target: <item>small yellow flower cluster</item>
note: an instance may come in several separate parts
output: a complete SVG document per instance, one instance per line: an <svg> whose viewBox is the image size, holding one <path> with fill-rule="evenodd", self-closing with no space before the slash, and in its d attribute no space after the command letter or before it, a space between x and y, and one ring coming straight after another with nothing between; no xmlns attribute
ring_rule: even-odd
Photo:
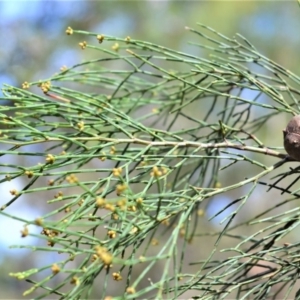
<svg viewBox="0 0 300 300"><path fill-rule="evenodd" d="M28 178L32 178L34 174L33 171L25 171L25 176L26 174Z"/></svg>
<svg viewBox="0 0 300 300"><path fill-rule="evenodd" d="M21 230L21 237L23 238L27 236L28 236L29 232L28 227L25 225L23 230Z"/></svg>
<svg viewBox="0 0 300 300"><path fill-rule="evenodd" d="M135 227L132 227L131 231L130 229L130 234L134 234L138 232L140 230L138 228L134 226Z"/></svg>
<svg viewBox="0 0 300 300"><path fill-rule="evenodd" d="M138 198L137 200L136 198L136 202L138 205L142 205L143 201L143 198Z"/></svg>
<svg viewBox="0 0 300 300"><path fill-rule="evenodd" d="M43 235L45 235L49 237L54 237L59 235L59 231L58 230L54 230L45 228L44 227L41 233Z"/></svg>
<svg viewBox="0 0 300 300"><path fill-rule="evenodd" d="M39 218L35 219L35 224L39 226L42 226L43 222L43 219L42 218Z"/></svg>
<svg viewBox="0 0 300 300"><path fill-rule="evenodd" d="M70 26L68 27L67 27L66 31L65 31L67 35L72 35L73 34L73 30Z"/></svg>
<svg viewBox="0 0 300 300"><path fill-rule="evenodd" d="M54 181L55 180L52 179L48 180L48 184L49 186L53 186L54 185Z"/></svg>
<svg viewBox="0 0 300 300"><path fill-rule="evenodd" d="M52 230L44 228L43 229L41 233L42 235L46 235L49 239L47 244L49 244L47 245L53 247L55 243L54 242L52 239L57 236L59 235L59 231L55 230Z"/></svg>
<svg viewBox="0 0 300 300"><path fill-rule="evenodd" d="M26 80L22 85L23 90L24 89L28 89L30 86L28 82Z"/></svg>
<svg viewBox="0 0 300 300"><path fill-rule="evenodd" d="M51 86L51 82L49 81L45 82L43 82L39 84L39 86L42 90L45 94L46 93L50 90Z"/></svg>
<svg viewBox="0 0 300 300"><path fill-rule="evenodd" d="M82 206L84 202L84 199L80 199L78 203L78 206Z"/></svg>
<svg viewBox="0 0 300 300"><path fill-rule="evenodd" d="M85 125L83 121L81 121L77 123L77 126L81 132L84 128L84 124Z"/></svg>
<svg viewBox="0 0 300 300"><path fill-rule="evenodd" d="M162 176L162 170L161 172L157 166L153 166L152 171L150 174L152 177L158 177Z"/></svg>
<svg viewBox="0 0 300 300"><path fill-rule="evenodd" d="M78 277L76 276L72 277L72 278L70 282L71 284L78 285L80 284L80 281Z"/></svg>
<svg viewBox="0 0 300 300"><path fill-rule="evenodd" d="M59 69L62 71L66 71L68 69L66 65L64 65Z"/></svg>
<svg viewBox="0 0 300 300"><path fill-rule="evenodd" d="M116 236L116 231L113 230L109 230L107 233L107 235L110 237L108 238L114 239Z"/></svg>
<svg viewBox="0 0 300 300"><path fill-rule="evenodd" d="M78 179L76 175L72 174L70 174L70 175L66 177L66 181L71 184L74 183L78 182Z"/></svg>
<svg viewBox="0 0 300 300"><path fill-rule="evenodd" d="M112 276L114 280L118 281L122 280L122 275L121 277L120 272L115 272L111 274L113 275Z"/></svg>
<svg viewBox="0 0 300 300"><path fill-rule="evenodd" d="M97 40L100 42L98 43L102 43L104 39L104 35L100 34L102 35L97 35Z"/></svg>
<svg viewBox="0 0 300 300"><path fill-rule="evenodd" d="M91 262L93 262L97 260L98 258L97 254L93 254L91 258Z"/></svg>
<svg viewBox="0 0 300 300"><path fill-rule="evenodd" d="M95 249L97 257L99 257L102 262L107 266L111 265L113 258L113 257L108 251L105 247L97 246L96 245Z"/></svg>
<svg viewBox="0 0 300 300"><path fill-rule="evenodd" d="M159 242L157 239L153 238L151 241L151 245L156 246L160 243Z"/></svg>
<svg viewBox="0 0 300 300"><path fill-rule="evenodd" d="M112 146L110 150L110 154L114 155L116 153L116 149L115 146Z"/></svg>
<svg viewBox="0 0 300 300"><path fill-rule="evenodd" d="M122 211L126 210L127 201L128 200L124 198L122 199L117 201L117 202L116 206L120 208L120 210L124 210Z"/></svg>
<svg viewBox="0 0 300 300"><path fill-rule="evenodd" d="M125 184L118 184L116 187L116 193L119 197L127 188L127 185Z"/></svg>
<svg viewBox="0 0 300 300"><path fill-rule="evenodd" d="M11 195L15 196L19 194L19 192L15 189L13 189L9 191Z"/></svg>
<svg viewBox="0 0 300 300"><path fill-rule="evenodd" d="M127 293L130 294L134 294L136 292L134 287L128 287L126 290Z"/></svg>
<svg viewBox="0 0 300 300"><path fill-rule="evenodd" d="M120 44L116 43L112 46L112 50L113 50L117 52L119 49L119 45Z"/></svg>
<svg viewBox="0 0 300 300"><path fill-rule="evenodd" d="M129 211L136 212L137 210L136 206L132 205L131 205L127 207L128 212Z"/></svg>
<svg viewBox="0 0 300 300"><path fill-rule="evenodd" d="M71 207L69 206L64 209L65 213L67 213L71 212Z"/></svg>
<svg viewBox="0 0 300 300"><path fill-rule="evenodd" d="M104 207L105 209L111 211L111 212L115 212L116 208L114 204L108 203L106 203Z"/></svg>
<svg viewBox="0 0 300 300"><path fill-rule="evenodd" d="M106 203L105 199L103 198L98 198L100 197L96 198L96 206L99 208L103 208Z"/></svg>
<svg viewBox="0 0 300 300"><path fill-rule="evenodd" d="M148 162L143 160L143 161L140 162L140 166L144 166L148 165Z"/></svg>
<svg viewBox="0 0 300 300"><path fill-rule="evenodd" d="M110 203L105 200L104 198L98 197L97 197L95 202L95 206L98 208L102 208L110 211L113 212L112 218L117 221L119 217L117 213L114 213L116 211L117 208L122 211L125 211L126 209L129 211L135 212L137 211L137 207L135 205L131 205L127 206L127 199L125 198L120 199L113 203L111 201Z"/></svg>
<svg viewBox="0 0 300 300"><path fill-rule="evenodd" d="M54 196L55 199L62 198L63 194L63 193L64 192L60 191L55 195Z"/></svg>
<svg viewBox="0 0 300 300"><path fill-rule="evenodd" d="M98 158L102 161L105 161L106 159L106 154L103 150L101 153L101 156Z"/></svg>
<svg viewBox="0 0 300 300"><path fill-rule="evenodd" d="M51 269L53 274L55 275L60 272L60 268L56 263L52 265Z"/></svg>
<svg viewBox="0 0 300 300"><path fill-rule="evenodd" d="M86 47L87 45L87 42L85 41L81 42L80 41L79 45L83 51Z"/></svg>
<svg viewBox="0 0 300 300"><path fill-rule="evenodd" d="M118 214L114 213L113 215L112 213L112 219L114 220L118 220L119 218Z"/></svg>
<svg viewBox="0 0 300 300"><path fill-rule="evenodd" d="M165 167L161 167L159 170L159 167L155 166L153 166L152 171L150 174L152 177L161 177L162 175L166 175L168 173L168 169Z"/></svg>
<svg viewBox="0 0 300 300"><path fill-rule="evenodd" d="M114 168L112 171L113 175L116 177L117 177L121 176L122 170L122 168L120 167L118 168Z"/></svg>
<svg viewBox="0 0 300 300"><path fill-rule="evenodd" d="M47 154L46 158L46 162L50 164L53 164L55 161L55 157L51 154Z"/></svg>

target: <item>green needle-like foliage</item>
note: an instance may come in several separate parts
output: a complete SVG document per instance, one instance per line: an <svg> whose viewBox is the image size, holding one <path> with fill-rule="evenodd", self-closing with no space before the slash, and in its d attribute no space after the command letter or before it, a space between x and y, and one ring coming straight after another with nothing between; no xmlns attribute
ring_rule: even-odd
<svg viewBox="0 0 300 300"><path fill-rule="evenodd" d="M208 299L272 299L297 297L297 280L299 276L299 243L286 243L285 236L298 230L300 210L292 205L300 198L297 190L292 189L298 178L285 182L297 173L297 169L282 170L292 160L284 154L275 136L271 138L272 148L264 133L269 123L280 119L284 114L288 119L299 113L299 96L300 78L261 54L240 34L231 39L200 24L200 31L186 28L193 33L194 45L211 54L210 59L181 52L148 42L68 29L66 33L81 35L80 47L86 51L91 51L96 58L68 68L41 82L23 83L23 89L5 85L0 112L1 141L0 162L0 184L22 182L22 190L11 189L11 201L2 204L1 217L15 218L24 222L23 236L35 236L37 245L23 246L46 255L60 253L56 262L22 272L10 274L33 284L24 294L39 299ZM26 196L34 199L47 212L34 220L9 214L9 207L18 205ZM209 217L207 213L211 200L219 212ZM283 192L277 199L269 199L266 184L273 193ZM212 222L221 215L221 226ZM40 234L33 233L33 227L40 227ZM220 200L226 196L230 200L225 204Z"/></svg>

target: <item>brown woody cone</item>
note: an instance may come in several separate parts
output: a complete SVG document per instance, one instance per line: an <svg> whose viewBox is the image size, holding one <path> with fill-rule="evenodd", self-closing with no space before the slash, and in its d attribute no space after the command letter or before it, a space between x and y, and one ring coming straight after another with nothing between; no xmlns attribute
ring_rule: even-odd
<svg viewBox="0 0 300 300"><path fill-rule="evenodd" d="M298 161L300 161L300 115L296 115L298 116L293 117L288 124L285 130L283 130L284 142L284 147L289 156Z"/></svg>

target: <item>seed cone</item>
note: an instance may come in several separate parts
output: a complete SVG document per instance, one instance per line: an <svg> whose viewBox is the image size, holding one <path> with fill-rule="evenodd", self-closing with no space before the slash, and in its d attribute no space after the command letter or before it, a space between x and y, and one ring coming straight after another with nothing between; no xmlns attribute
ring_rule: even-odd
<svg viewBox="0 0 300 300"><path fill-rule="evenodd" d="M284 143L284 147L289 156L298 161L300 161L300 115L296 115L298 116L293 117L288 124L285 130L283 130Z"/></svg>

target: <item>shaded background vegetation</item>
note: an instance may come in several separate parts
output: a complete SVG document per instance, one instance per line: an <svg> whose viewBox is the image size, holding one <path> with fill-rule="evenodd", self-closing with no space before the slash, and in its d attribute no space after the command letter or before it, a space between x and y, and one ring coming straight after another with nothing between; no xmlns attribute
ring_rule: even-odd
<svg viewBox="0 0 300 300"><path fill-rule="evenodd" d="M196 21L209 26L230 37L238 32L245 36L266 56L299 74L300 68L298 51L299 39L299 10L296 2L271 1L273 2L249 1L230 2L226 1L79 1L73 2L23 1L0 1L0 33L2 44L0 51L0 84L7 83L19 86L25 81L33 81L46 78L59 70L63 65L70 66L92 56L92 51L82 51L78 45L79 40L78 36L67 37L64 31L68 27L123 37L128 36L145 40L204 57L208 55L207 51L189 45L188 41L195 41L195 37L188 33L183 27L187 26L196 27ZM0 296L6 298L18 298L25 288L24 284L6 276L9 272L31 268L39 259L39 255L31 255L28 251L12 250L7 251L8 244L24 243L20 239L21 224L2 219L1 224L5 230L0 236L3 255L1 261L0 290L6 292ZM260 137L267 145L282 146L282 130L290 117L283 115L280 119L261 129ZM31 214L34 218L39 214L41 203L32 208L20 203L10 208L10 212L18 215ZM208 208L208 216L218 211L222 202L226 204L228 199L219 195ZM10 198L9 186L1 185L1 205ZM219 224L205 221L201 224L209 230ZM262 204L257 194L257 200L251 208L253 211L258 210ZM272 198L276 195L275 191L264 196ZM209 244L201 251L209 251ZM238 176L238 171L229 176ZM289 241L296 237L291 236Z"/></svg>

